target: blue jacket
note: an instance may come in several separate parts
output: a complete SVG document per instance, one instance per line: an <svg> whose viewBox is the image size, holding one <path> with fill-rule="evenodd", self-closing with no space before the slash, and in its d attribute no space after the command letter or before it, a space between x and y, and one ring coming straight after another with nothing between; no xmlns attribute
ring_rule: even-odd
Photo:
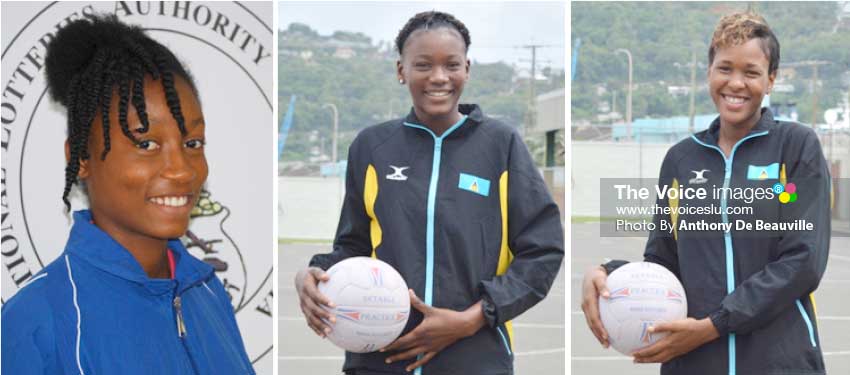
<svg viewBox="0 0 850 375"><path fill-rule="evenodd" d="M175 279L149 279L134 257L107 234L91 223L90 211L74 212L74 223L64 252L35 276L2 307L2 374L255 374L244 348L228 296L210 266L191 256L178 240L171 240L168 245L175 257Z"/></svg>

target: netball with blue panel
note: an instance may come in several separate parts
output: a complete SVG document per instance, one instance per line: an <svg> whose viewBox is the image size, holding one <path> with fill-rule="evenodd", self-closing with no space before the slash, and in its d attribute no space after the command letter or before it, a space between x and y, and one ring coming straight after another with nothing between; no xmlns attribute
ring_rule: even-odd
<svg viewBox="0 0 850 375"><path fill-rule="evenodd" d="M327 338L336 345L350 352L363 353L372 352L388 345L398 337L407 323L410 307L410 300L406 283L397 271L390 265L382 261L366 257L354 257L342 261L328 269L329 281L319 283L319 290L335 304L336 308L327 308L336 318L336 322L331 324L332 330Z"/></svg>

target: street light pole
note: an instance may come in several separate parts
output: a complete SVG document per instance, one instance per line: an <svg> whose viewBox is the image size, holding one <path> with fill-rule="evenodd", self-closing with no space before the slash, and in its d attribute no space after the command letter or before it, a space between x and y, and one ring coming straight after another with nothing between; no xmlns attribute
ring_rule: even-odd
<svg viewBox="0 0 850 375"><path fill-rule="evenodd" d="M627 140L630 141L632 140L632 96L633 68L633 62L632 55L629 50L625 49L617 49L614 53L623 53L627 55L628 61L628 75L627 98L626 111L627 133Z"/></svg>
<svg viewBox="0 0 850 375"><path fill-rule="evenodd" d="M812 113L812 120L811 124L813 129L816 129L817 127L818 98L817 84L818 80L818 65L813 65L812 92L813 96Z"/></svg>
<svg viewBox="0 0 850 375"><path fill-rule="evenodd" d="M696 53L695 49L692 49L691 74L690 90L689 107L689 123L688 130L691 135L695 132L695 102L696 80L696 67L697 69Z"/></svg>
<svg viewBox="0 0 850 375"><path fill-rule="evenodd" d="M331 103L327 103L322 106L325 107L330 107L333 113L333 123L332 146L332 162L335 164L337 161L337 155L338 133L338 112L337 107Z"/></svg>

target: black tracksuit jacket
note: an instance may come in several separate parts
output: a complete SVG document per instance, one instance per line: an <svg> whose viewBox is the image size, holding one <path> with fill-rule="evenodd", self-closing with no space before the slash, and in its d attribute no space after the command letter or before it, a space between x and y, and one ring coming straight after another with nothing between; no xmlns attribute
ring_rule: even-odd
<svg viewBox="0 0 850 375"><path fill-rule="evenodd" d="M350 147L346 177L346 193L332 253L315 255L309 265L326 269L347 257L371 255L393 266L422 300L433 306L461 311L483 299L488 324L472 336L458 341L446 348L424 366L420 373L431 375L512 374L513 354L511 320L544 298L557 275L564 255L562 226L558 207L553 201L519 134L511 127L483 115L478 105L459 105L464 119L438 137L419 122L412 111L407 117L367 128L360 132ZM405 374L404 368L414 361L401 361L388 365L384 363L387 353L347 353L344 370L360 374L386 373ZM411 316L402 334L406 334L422 321L422 315L412 308Z"/></svg>
<svg viewBox="0 0 850 375"><path fill-rule="evenodd" d="M736 143L728 159L718 147L719 118L708 129L678 143L669 150L663 162L659 181L661 185L689 187L769 189L778 183L786 188L792 183L796 184L797 201L782 203L778 198L754 200L751 204L734 192L724 199L677 200L659 199L656 204L663 207L677 206L754 207L754 212L700 215L655 215L656 226L662 221L748 222L754 224L759 220L767 223L805 221L812 224L814 230L780 230L770 232L733 228L730 232L681 230L672 233L656 230L650 233L644 256L645 260L663 265L680 278L687 295L688 316L698 319L710 317L721 337L662 365L661 374L693 375L824 374L825 370L818 333L814 293L826 268L830 234L830 177L819 141L812 129L799 124L774 120L769 109L763 109L761 119L745 138Z"/></svg>

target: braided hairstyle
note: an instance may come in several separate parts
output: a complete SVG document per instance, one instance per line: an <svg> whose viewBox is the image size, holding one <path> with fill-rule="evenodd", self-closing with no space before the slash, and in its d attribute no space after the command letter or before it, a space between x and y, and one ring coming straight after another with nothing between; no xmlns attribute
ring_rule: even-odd
<svg viewBox="0 0 850 375"><path fill-rule="evenodd" d="M145 34L141 27L125 25L114 15L96 15L70 23L59 31L47 46L46 63L46 77L50 96L67 109L67 131L70 154L65 170L65 184L62 200L70 211L69 193L77 181L81 161L90 158L88 147L89 136L93 120L100 114L102 121L104 152L99 156L103 161L110 150L109 115L113 93L117 88L118 100L118 122L123 134L134 143L138 143L127 122L128 103L135 108L142 126L138 131L145 134L149 129L144 93L144 81L146 76L161 81L165 94L168 107L182 134L186 134L185 123L174 81L174 75L182 77L190 86L197 97L197 91L191 75L171 51Z"/></svg>
<svg viewBox="0 0 850 375"><path fill-rule="evenodd" d="M399 32L395 40L396 47L400 55L403 53L403 49L406 42L410 35L415 31L421 29L429 30L442 27L451 28L457 31L463 39L465 46L465 50L468 51L471 41L469 31L463 23L452 15L447 13L435 11L420 12L408 20L408 21Z"/></svg>

